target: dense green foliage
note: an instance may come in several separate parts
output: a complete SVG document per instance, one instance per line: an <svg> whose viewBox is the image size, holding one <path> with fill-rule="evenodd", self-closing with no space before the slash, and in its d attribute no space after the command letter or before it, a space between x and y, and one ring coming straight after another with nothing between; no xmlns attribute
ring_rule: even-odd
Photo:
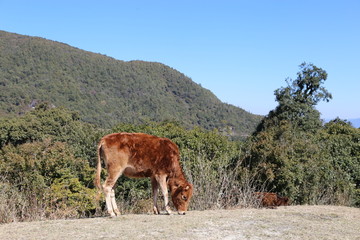
<svg viewBox="0 0 360 240"><path fill-rule="evenodd" d="M355 129L348 124L342 121L334 121L326 124L324 128L319 130L315 133L294 131L293 126L288 122L284 121L278 126L263 131L252 137L250 145L250 150L247 164L260 175L261 182L266 181L268 190L281 193L288 196L296 203L305 204L330 204L359 205L360 197L359 173L360 165L360 129Z"/></svg>
<svg viewBox="0 0 360 240"><path fill-rule="evenodd" d="M255 203L252 195L254 191L264 190L273 191L289 196L294 203L360 205L360 163L360 129L356 129L346 122L337 119L327 124L316 132L295 131L289 121L282 121L280 125L271 127L254 135L245 142L234 142L219 134L216 130L208 131L197 128L187 130L177 123L171 122L156 123L152 122L140 125L126 124L118 124L111 130L101 130L79 120L78 115L69 110L41 105L34 110L20 117L0 120L0 218L2 222L37 219L77 217L103 213L104 204L93 185L94 169L96 158L96 145L101 136L111 132L142 132L170 138L179 146L181 153L181 163L188 180L193 183L195 189L191 209L223 208L237 206L247 206ZM151 212L151 191L149 179L131 179L121 176L116 187L117 199L122 212Z"/></svg>
<svg viewBox="0 0 360 240"><path fill-rule="evenodd" d="M80 118L84 121L108 128L120 122L140 124L149 121L163 121L168 120L181 122L186 127L200 126L209 130L217 128L228 134L238 137L251 134L260 120L259 116L253 115L237 107L223 103L212 93L194 82L183 74L163 64L139 61L124 62L102 55L88 52L59 43L39 38L23 36L0 31L0 115L17 114L26 112L40 102L48 102L58 107L64 107L79 112Z"/></svg>
<svg viewBox="0 0 360 240"><path fill-rule="evenodd" d="M142 132L170 138L179 145L181 152L182 166L187 177L194 185L197 190L194 195L192 209L202 209L235 205L240 201L238 193L240 187L238 183L244 175L238 166L241 159L241 143L230 141L215 130L207 131L197 128L189 131L174 122L150 123L140 125L124 124L117 125L110 131L99 130L92 126L79 120L77 114L66 109L54 108L45 105L41 105L35 109L18 118L4 119L0 121L0 140L1 144L0 159L0 215L4 222L17 220L83 216L101 212L103 205L99 205L97 193L92 183L96 156L96 146L100 137L110 132ZM148 179L138 179L134 180L122 177L117 184L116 190L122 211L144 212L144 208L151 208L150 199L150 188Z"/></svg>
<svg viewBox="0 0 360 240"><path fill-rule="evenodd" d="M1 146L0 157L0 210L0 218L5 222L20 219L35 219L82 216L88 214L96 208L96 191L92 188L93 176L93 169L90 164L96 154L95 145L101 133L92 126L79 120L77 114L63 109L51 108L45 105L40 105L34 110L19 118L4 119L0 121L0 142Z"/></svg>
<svg viewBox="0 0 360 240"><path fill-rule="evenodd" d="M275 94L279 105L265 117L254 134L249 140L249 151L246 162L251 169L258 173L262 182L266 181L268 190L278 192L288 196L296 203L315 203L359 205L360 201L359 195L360 187L359 183L360 153L360 130L354 128L349 124L338 119L326 124L323 128L319 113L314 106L321 100L327 101L332 97L322 85L328 76L325 71L311 64L303 64L299 66L301 70L298 74L298 78L287 87L276 90Z"/></svg>

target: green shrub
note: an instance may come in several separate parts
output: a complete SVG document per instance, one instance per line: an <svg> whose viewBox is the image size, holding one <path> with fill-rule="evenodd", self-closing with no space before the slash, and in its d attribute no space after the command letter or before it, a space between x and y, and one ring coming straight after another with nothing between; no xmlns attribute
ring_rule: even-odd
<svg viewBox="0 0 360 240"><path fill-rule="evenodd" d="M7 145L2 148L0 158L0 175L5 176L13 188L13 191L17 192L26 203L21 212L16 213L16 220L35 219L41 219L58 215L65 217L83 216L94 210L96 206L95 200L96 192L93 188L89 188L91 185L94 171L89 165L88 161L75 157L74 153L70 147L65 143L61 142L54 142L49 139L47 139L42 142L35 142L22 144L17 146ZM6 197L6 193L2 198Z"/></svg>
<svg viewBox="0 0 360 240"><path fill-rule="evenodd" d="M334 122L327 124L324 128L314 132L306 132L293 127L289 122L283 121L277 126L268 127L267 129L254 135L249 141L249 152L247 156L246 162L252 170L259 173L259 178L263 182L268 180L267 191L274 191L290 197L294 203L305 204L335 204L348 205L352 206L359 202L356 192L359 187L359 169L360 159L358 150L360 146L359 135L360 130L339 122Z"/></svg>

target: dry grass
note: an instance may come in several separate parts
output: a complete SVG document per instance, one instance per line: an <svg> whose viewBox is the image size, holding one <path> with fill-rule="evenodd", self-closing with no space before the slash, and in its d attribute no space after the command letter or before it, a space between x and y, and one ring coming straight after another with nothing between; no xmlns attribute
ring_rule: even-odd
<svg viewBox="0 0 360 240"><path fill-rule="evenodd" d="M159 215L131 214L112 219L108 218L99 218L68 220L60 220L33 222L13 223L0 225L0 239L78 239L199 239L317 239L360 239L360 209L354 208L331 206L289 206L276 209L243 209L200 211L190 211L186 216L172 215Z"/></svg>

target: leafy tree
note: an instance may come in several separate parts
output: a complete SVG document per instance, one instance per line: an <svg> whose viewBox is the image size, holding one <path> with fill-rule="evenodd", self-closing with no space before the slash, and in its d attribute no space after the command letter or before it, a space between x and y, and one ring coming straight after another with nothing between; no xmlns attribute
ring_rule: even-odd
<svg viewBox="0 0 360 240"><path fill-rule="evenodd" d="M319 140L326 144L324 144L323 151L327 153L327 157L337 171L342 173L341 177L343 181L347 181L351 183L355 189L353 193L353 204L360 206L360 129L352 127L350 123L346 121L341 120L338 118L326 124L321 134L321 139Z"/></svg>
<svg viewBox="0 0 360 240"><path fill-rule="evenodd" d="M245 162L252 170L258 174L262 183L266 182L268 191L275 191L288 196L296 203L344 204L348 205L357 204L356 189L358 182L359 166L357 130L339 120L329 123L323 128L319 113L314 106L321 100L328 101L333 97L322 85L327 77L326 71L311 64L302 63L296 80L288 80L288 86L276 90L275 95L279 105L265 117L254 134L249 140L249 150Z"/></svg>
<svg viewBox="0 0 360 240"><path fill-rule="evenodd" d="M338 124L331 123L323 129L319 129L316 133L304 131L295 131L287 121L283 121L280 125L269 128L265 131L260 132L249 140L249 151L246 159L246 163L252 171L259 175L259 181L258 185L265 183L268 191L277 192L290 197L294 203L306 204L328 204L359 205L359 192L358 182L360 158L358 153L359 146L358 129Z"/></svg>
<svg viewBox="0 0 360 240"><path fill-rule="evenodd" d="M264 118L257 128L257 132L264 130L269 127L277 125L282 121L288 121L296 128L307 131L315 130L321 128L322 123L320 119L320 113L315 108L317 103L322 100L328 102L333 96L322 86L327 78L327 73L323 69L319 68L312 64L308 64L304 62L299 66L301 71L297 73L297 77L295 80L287 79L288 86L275 90L276 101L278 102L278 106L273 110L269 112L268 116Z"/></svg>
<svg viewBox="0 0 360 240"><path fill-rule="evenodd" d="M4 119L0 119L0 147L4 146L7 144L11 144L16 146L24 143L43 140L49 138L55 141L65 142L69 143L69 146L74 149L77 156L85 158L92 162L96 154L96 143L102 132L97 129L92 125L80 121L79 116L77 112L67 110L63 108L55 108L47 103L41 103L34 110L29 112L22 116L16 118Z"/></svg>

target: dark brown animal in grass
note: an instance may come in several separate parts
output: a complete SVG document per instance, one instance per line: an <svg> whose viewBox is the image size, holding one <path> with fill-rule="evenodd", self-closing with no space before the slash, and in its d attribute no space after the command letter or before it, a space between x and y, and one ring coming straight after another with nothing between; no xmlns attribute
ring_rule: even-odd
<svg viewBox="0 0 360 240"><path fill-rule="evenodd" d="M262 207L272 208L276 208L278 206L287 206L289 205L289 201L288 197L281 197L277 194L276 193L264 192L255 192L256 199L257 198L260 202Z"/></svg>

